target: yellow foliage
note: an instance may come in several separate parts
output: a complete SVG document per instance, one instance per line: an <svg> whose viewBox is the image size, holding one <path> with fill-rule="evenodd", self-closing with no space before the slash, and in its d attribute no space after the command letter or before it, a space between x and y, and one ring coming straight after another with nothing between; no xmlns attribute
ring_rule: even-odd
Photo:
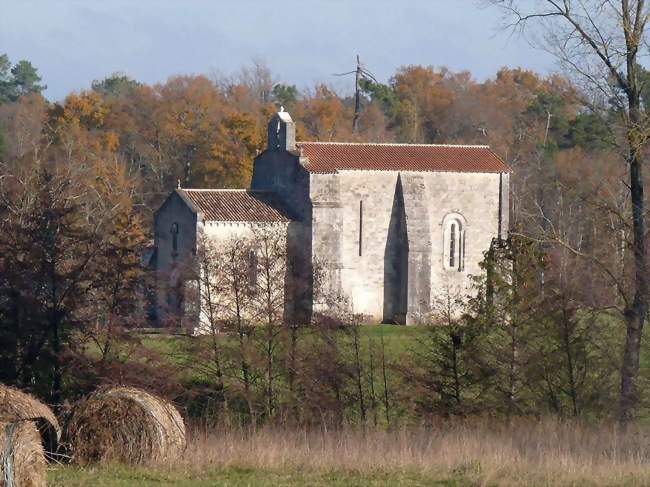
<svg viewBox="0 0 650 487"><path fill-rule="evenodd" d="M66 122L77 125L82 125L88 128L100 128L103 124L108 108L99 94L92 91L86 91L79 94L73 94L66 97L63 108L63 117Z"/></svg>

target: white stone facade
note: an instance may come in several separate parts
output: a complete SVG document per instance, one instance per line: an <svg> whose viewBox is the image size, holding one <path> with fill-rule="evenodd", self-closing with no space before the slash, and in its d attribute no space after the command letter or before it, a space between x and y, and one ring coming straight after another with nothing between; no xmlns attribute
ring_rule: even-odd
<svg viewBox="0 0 650 487"><path fill-rule="evenodd" d="M371 316L376 321L384 321L385 285L386 246L398 177L421 176L424 184L422 198L429 218L417 223L429 226L421 230L429 234L430 250L430 301L449 290L458 290L463 294L469 292L471 284L470 276L481 273L479 265L499 230L499 194L507 194L509 174L461 173L444 172L419 174L382 171L342 171L336 175L312 175L313 201L324 201L330 193L320 190L323 179L329 187L333 184L340 186L340 209L316 210L313 225L314 257L318 259L320 247L325 247L324 254L330 253L332 245L340 245L340 285L344 294L351 297L356 312ZM462 266L450 267L450 224L451 220L462 222L463 228L459 230L465 239L457 239L462 245L456 245L457 259L462 256ZM317 213L340 211L340 218L325 216L318 218ZM507 228L507 213L502 207L501 229ZM340 234L338 243L331 242L332 233ZM337 221L335 230L332 221Z"/></svg>

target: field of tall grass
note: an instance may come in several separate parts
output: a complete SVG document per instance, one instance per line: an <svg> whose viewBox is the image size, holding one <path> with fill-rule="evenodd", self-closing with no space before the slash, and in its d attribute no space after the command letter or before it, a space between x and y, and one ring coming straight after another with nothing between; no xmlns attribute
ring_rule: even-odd
<svg viewBox="0 0 650 487"><path fill-rule="evenodd" d="M549 419L543 420L521 419L505 422L482 419L466 421L442 421L436 426L402 428L391 430L347 429L333 430L323 429L311 430L269 426L255 429L194 428L189 445L182 457L171 463L130 468L116 465L79 469L71 467L54 467L50 473L50 484L57 487L91 485L111 487L133 485L213 486L276 485L288 486L309 485L323 486L364 485L502 485L506 486L571 485L650 485L650 427L635 426L624 429L617 425L588 425Z"/></svg>

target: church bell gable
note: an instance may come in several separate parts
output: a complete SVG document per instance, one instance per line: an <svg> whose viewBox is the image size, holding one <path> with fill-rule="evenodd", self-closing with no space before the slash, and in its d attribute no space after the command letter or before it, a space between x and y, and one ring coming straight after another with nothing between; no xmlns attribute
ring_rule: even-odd
<svg viewBox="0 0 650 487"><path fill-rule="evenodd" d="M286 112L282 109L272 117L268 126L268 150L282 150L291 151L296 149L295 132L295 124L288 112Z"/></svg>

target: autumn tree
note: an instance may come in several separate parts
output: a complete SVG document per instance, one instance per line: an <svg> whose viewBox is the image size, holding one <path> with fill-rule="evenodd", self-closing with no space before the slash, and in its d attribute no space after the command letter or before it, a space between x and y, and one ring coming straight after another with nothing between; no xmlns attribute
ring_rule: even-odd
<svg viewBox="0 0 650 487"><path fill-rule="evenodd" d="M24 157L29 157L41 147L43 131L48 121L48 103L43 97L37 94L21 97L17 102L0 104L0 126L6 134L4 144L5 152L3 160L8 168L18 163Z"/></svg>
<svg viewBox="0 0 650 487"><path fill-rule="evenodd" d="M1 318L4 336L16 342L15 347L6 349L3 358L16 364L5 380L19 385L40 384L40 393L57 403L61 400L70 354L83 353L87 340L96 340L104 359L108 360L116 329L129 325L140 325L139 316L140 255L144 238L142 226L132 204L134 182L125 175L124 168L101 136L96 136L83 127L82 119L96 120L99 112L81 99L75 110L50 110L48 121L34 125L34 134L26 149L14 152L15 156L2 164L0 223L3 229L0 245L2 249L2 307Z"/></svg>
<svg viewBox="0 0 650 487"><path fill-rule="evenodd" d="M146 240L144 226L140 216L135 210L133 203L134 182L127 175L124 166L114 159L95 161L92 171L94 178L89 185L94 194L92 210L95 215L103 220L101 248L94 260L93 286L90 291L95 322L95 326L87 330L87 334L97 346L101 353L100 368L115 358L114 349L115 343L128 338L125 332L144 326L147 322L147 299L144 293L147 285L145 271L141 263L142 256L145 252Z"/></svg>
<svg viewBox="0 0 650 487"><path fill-rule="evenodd" d="M55 404L62 399L64 367L64 352L78 319L72 312L84 308L83 297L88 289L88 276L90 271L93 240L97 237L96 228L88 228L79 221L77 213L79 209L66 179L41 167L28 180L15 182L16 188L9 188L6 179L3 190L2 217L2 324L4 341L11 340L12 347L3 348L4 381L25 386L37 380L46 388L42 393L49 396Z"/></svg>
<svg viewBox="0 0 650 487"><path fill-rule="evenodd" d="M351 132L348 128L351 118L352 111L346 108L341 100L335 92L324 84L319 84L312 93L304 97L297 106L295 115L298 131L304 135L305 140L329 141L338 140L346 140Z"/></svg>
<svg viewBox="0 0 650 487"><path fill-rule="evenodd" d="M67 171L60 172L42 165L26 180L5 180L2 197L2 258L3 294L2 324L7 336L18 340L14 348L4 349L6 362L14 362L15 375L4 379L22 385L28 385L35 380L47 389L40 391L49 396L54 403L59 403L62 398L65 363L64 357L89 318L88 311L92 304L88 299L94 283L96 258L100 252L99 243L102 239L100 218L90 223L80 219L83 195Z"/></svg>

